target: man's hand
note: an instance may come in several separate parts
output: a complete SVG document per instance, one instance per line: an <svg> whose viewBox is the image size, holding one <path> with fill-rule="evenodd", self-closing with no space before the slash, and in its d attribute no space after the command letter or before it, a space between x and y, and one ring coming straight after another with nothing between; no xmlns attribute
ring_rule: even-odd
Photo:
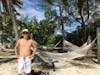
<svg viewBox="0 0 100 75"><path fill-rule="evenodd" d="M34 55L30 55L29 57L31 60L34 59Z"/></svg>
<svg viewBox="0 0 100 75"><path fill-rule="evenodd" d="M16 55L17 60L19 57L19 55Z"/></svg>
<svg viewBox="0 0 100 75"><path fill-rule="evenodd" d="M19 57L19 56L17 52L20 40L19 39L16 43L15 47L14 48L15 53L17 60Z"/></svg>

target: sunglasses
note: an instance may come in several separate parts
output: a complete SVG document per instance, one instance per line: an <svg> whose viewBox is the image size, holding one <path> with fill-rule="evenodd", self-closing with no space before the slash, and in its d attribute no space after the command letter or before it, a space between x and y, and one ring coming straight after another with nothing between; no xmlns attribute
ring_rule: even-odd
<svg viewBox="0 0 100 75"><path fill-rule="evenodd" d="M23 32L23 34L28 34L28 32Z"/></svg>

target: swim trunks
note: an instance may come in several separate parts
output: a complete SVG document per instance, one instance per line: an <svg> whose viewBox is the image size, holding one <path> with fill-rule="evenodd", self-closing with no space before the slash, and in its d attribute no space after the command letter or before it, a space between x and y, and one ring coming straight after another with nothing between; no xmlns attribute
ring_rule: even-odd
<svg viewBox="0 0 100 75"><path fill-rule="evenodd" d="M26 73L30 73L31 71L31 59L28 57L22 57L18 58L18 73L20 74L24 72Z"/></svg>

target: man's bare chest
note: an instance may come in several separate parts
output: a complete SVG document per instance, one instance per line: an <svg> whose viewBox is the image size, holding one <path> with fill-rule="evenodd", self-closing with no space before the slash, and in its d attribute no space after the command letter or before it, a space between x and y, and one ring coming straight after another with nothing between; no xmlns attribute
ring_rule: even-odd
<svg viewBox="0 0 100 75"><path fill-rule="evenodd" d="M30 47L31 46L31 42L29 41L20 41L20 47Z"/></svg>

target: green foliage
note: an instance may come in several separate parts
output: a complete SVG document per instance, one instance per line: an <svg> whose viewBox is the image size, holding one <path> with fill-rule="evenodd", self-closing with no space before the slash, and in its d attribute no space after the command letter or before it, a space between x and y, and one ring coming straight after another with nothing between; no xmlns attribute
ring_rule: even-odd
<svg viewBox="0 0 100 75"><path fill-rule="evenodd" d="M53 43L53 41L51 41L55 39L54 38L52 39L51 37L55 37L53 35L55 32L57 26L56 22L51 20L53 18L47 18L40 21L39 21L35 18L34 18L30 21L29 22L28 17L23 17L25 18L22 18L18 21L19 25L18 23L19 27L18 25L19 30L19 34L21 37L21 30L25 28L29 29L30 33L30 37L34 39L41 45L46 45L51 43L52 45Z"/></svg>
<svg viewBox="0 0 100 75"><path fill-rule="evenodd" d="M12 43L14 40L15 42L14 37L12 26L11 24L12 24L9 16L8 13L4 12L3 15L6 15L2 17L2 23L0 25L0 30L1 32L0 39L1 37L0 41L3 43L10 43L8 42ZM13 40L13 41L12 42L12 40Z"/></svg>
<svg viewBox="0 0 100 75"><path fill-rule="evenodd" d="M45 13L44 11L45 18L43 20L39 21L35 18L29 20L27 16L17 20L18 26L18 31L20 36L22 35L21 30L25 28L29 29L30 33L30 37L34 39L41 45L45 45L52 46L60 41L62 37L62 35L55 35L55 33L56 31L61 29L61 23L60 16L61 18L60 14L59 16L60 10L55 10L59 7L57 6L60 5L63 11L62 10L62 14L63 22L64 26L69 26L73 25L74 27L73 23L78 22L82 25L81 17L80 16L79 11L78 13L79 8L83 8L83 12L84 16L82 16L87 18L88 15L86 3L87 0L61 0L61 3L59 4L58 0L42 0L45 6ZM15 41L14 34L12 27L12 23L7 11L7 6L5 2L5 0L2 0L3 4L4 10L1 18L1 12L0 15L0 20L3 20L1 21L0 22L0 31L3 33L0 35L1 41L6 42L10 42L12 45ZM90 35L92 39L97 35L94 35L96 31L95 30L95 25L100 25L99 20L98 18L100 17L99 8L98 6L100 1L98 0L95 1L95 3L91 1L93 1L94 0L89 0L89 16L91 16L91 18L86 23L86 37L87 39L89 34ZM66 29L65 31L67 35L68 36L64 38L80 46L80 44L81 46L83 41L82 38L82 26L78 26L80 27L77 27L76 31L74 31L71 33L66 32ZM13 4L18 7L22 7L20 6L23 5L23 4L21 0L12 0ZM15 8L14 10L17 12ZM62 44L61 42L60 47Z"/></svg>

